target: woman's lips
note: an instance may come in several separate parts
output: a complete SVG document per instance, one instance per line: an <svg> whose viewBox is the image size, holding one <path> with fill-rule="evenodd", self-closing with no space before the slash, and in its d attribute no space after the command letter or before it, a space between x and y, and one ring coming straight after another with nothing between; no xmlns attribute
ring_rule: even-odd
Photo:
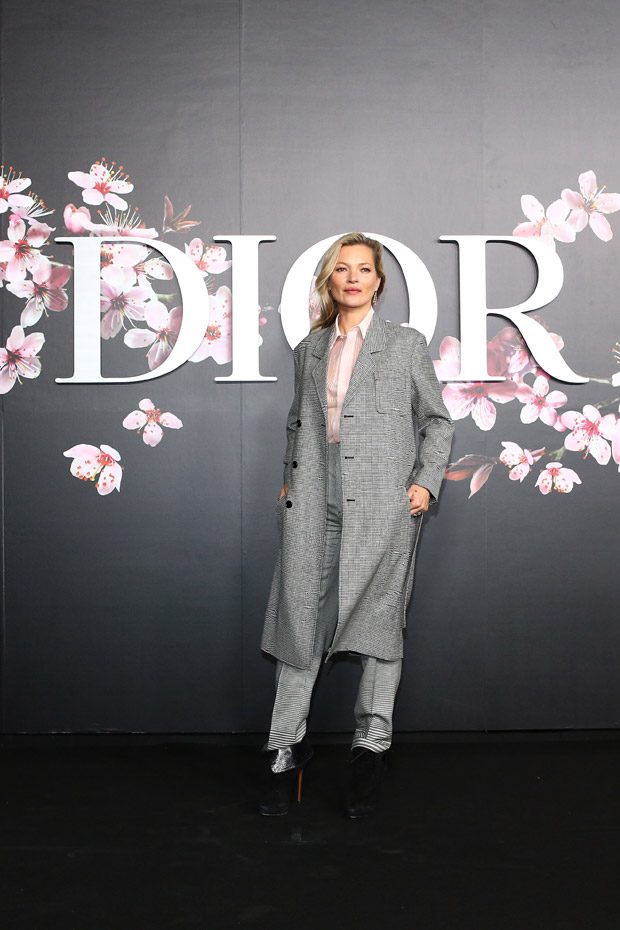
<svg viewBox="0 0 620 930"><path fill-rule="evenodd" d="M360 291L360 289L352 288L349 288L345 289L345 292L350 293L359 293Z"/></svg>

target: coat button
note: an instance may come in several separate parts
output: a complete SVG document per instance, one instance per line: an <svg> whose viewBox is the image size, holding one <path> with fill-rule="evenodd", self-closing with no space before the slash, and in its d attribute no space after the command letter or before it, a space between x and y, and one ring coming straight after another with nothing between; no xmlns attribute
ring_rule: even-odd
<svg viewBox="0 0 620 930"><path fill-rule="evenodd" d="M300 419L297 419L297 425L299 428L302 424Z"/></svg>
<svg viewBox="0 0 620 930"><path fill-rule="evenodd" d="M294 468L298 467L298 463L297 461L293 461L292 463L292 467Z"/></svg>
<svg viewBox="0 0 620 930"><path fill-rule="evenodd" d="M288 500L286 502L286 506L287 508L291 508L293 506L292 501Z"/></svg>

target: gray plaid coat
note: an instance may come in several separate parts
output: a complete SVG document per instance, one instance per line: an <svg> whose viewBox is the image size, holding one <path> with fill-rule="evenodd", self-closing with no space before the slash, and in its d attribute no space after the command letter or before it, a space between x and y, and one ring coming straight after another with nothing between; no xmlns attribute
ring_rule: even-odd
<svg viewBox="0 0 620 930"><path fill-rule="evenodd" d="M386 659L402 658L406 610L413 587L415 555L423 516L411 517L407 490L414 482L428 488L435 504L449 457L454 426L441 397L441 390L423 334L413 328L387 322L375 313L365 336L345 396L340 423L340 453L342 472L343 512L339 573L339 619L327 658L337 651L351 651ZM294 348L295 396L288 415L284 478L289 493L275 503L279 536L279 549L273 574L260 648L288 664L308 669L313 651L325 533L327 490L326 387L329 341L335 322L329 327L309 334ZM424 438L417 450L416 433Z"/></svg>

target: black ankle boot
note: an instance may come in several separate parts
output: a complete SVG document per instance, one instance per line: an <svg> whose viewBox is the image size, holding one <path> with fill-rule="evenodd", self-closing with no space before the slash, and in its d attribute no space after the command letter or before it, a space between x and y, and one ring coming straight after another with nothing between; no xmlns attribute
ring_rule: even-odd
<svg viewBox="0 0 620 930"><path fill-rule="evenodd" d="M351 751L349 763L349 777L344 800L344 813L351 818L358 818L370 813L375 809L379 798L382 779L390 763L387 751L377 752L365 748L357 747Z"/></svg>
<svg viewBox="0 0 620 930"><path fill-rule="evenodd" d="M312 758L314 751L305 737L300 742L287 747L268 751L269 755L269 767L266 786L259 802L259 812L266 816L280 816L288 813L291 796L295 796L299 804L301 800L303 770L308 761Z"/></svg>

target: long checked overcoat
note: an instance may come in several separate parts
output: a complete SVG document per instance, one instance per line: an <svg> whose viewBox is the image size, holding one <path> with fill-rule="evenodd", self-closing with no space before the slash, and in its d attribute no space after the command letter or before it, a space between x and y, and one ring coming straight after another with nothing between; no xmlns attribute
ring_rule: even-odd
<svg viewBox="0 0 620 930"><path fill-rule="evenodd" d="M386 659L403 657L403 629L413 585L415 558L423 515L410 516L407 489L414 483L427 487L435 504L449 457L454 426L446 408L424 336L414 328L385 321L374 312L353 370L343 404L340 422L340 453L342 480L342 528L339 570L338 622L326 661L336 652L349 651ZM264 620L261 649L292 666L309 668L313 652L325 539L327 504L327 403L326 380L330 337L336 324L308 334L294 349L295 394L286 422L287 440L283 476L289 492L275 503L279 538L279 546Z"/></svg>

